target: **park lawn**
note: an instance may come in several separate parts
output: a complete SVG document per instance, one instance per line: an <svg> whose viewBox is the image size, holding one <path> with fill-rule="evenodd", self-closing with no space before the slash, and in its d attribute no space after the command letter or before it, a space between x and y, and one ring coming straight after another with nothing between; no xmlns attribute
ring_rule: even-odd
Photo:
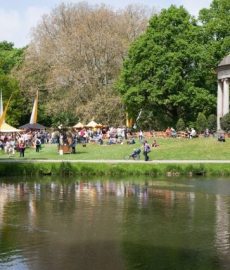
<svg viewBox="0 0 230 270"><path fill-rule="evenodd" d="M156 148L152 148L149 156L151 160L223 160L230 160L230 139L227 139L225 143L218 142L216 138L179 139L163 138L156 141L161 145ZM24 159L33 159L56 160L123 160L126 153L127 154L131 154L134 148L138 148L142 146L138 142L134 145L128 145L126 142L121 145L109 145L89 144L85 147L78 143L76 149L76 154L69 154L59 155L56 144L48 144L42 145L43 149L37 154L34 148L26 148ZM2 151L0 151L0 159L22 159L17 151L13 157L9 157ZM149 139L149 143L152 143L153 139ZM141 153L141 158L143 161L144 157Z"/></svg>

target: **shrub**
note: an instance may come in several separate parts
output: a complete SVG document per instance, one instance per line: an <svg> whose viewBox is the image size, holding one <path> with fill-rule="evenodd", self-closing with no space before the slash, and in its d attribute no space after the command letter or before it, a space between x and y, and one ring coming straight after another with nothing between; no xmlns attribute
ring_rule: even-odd
<svg viewBox="0 0 230 270"><path fill-rule="evenodd" d="M200 133L204 133L204 132L208 125L207 120L204 114L203 113L199 113L197 119L196 124L197 132Z"/></svg>
<svg viewBox="0 0 230 270"><path fill-rule="evenodd" d="M217 129L217 119L216 115L212 114L208 117L207 122L208 120L208 128L210 133L215 133Z"/></svg>
<svg viewBox="0 0 230 270"><path fill-rule="evenodd" d="M180 118L177 123L176 126L176 130L179 131L185 130L185 124L182 118Z"/></svg>
<svg viewBox="0 0 230 270"><path fill-rule="evenodd" d="M222 129L226 132L230 131L230 114L228 114L230 113L226 114L221 118L220 123Z"/></svg>

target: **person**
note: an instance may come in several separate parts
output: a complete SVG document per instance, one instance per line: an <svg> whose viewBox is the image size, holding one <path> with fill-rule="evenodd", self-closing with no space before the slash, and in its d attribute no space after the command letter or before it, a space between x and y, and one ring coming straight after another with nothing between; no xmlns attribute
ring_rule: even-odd
<svg viewBox="0 0 230 270"><path fill-rule="evenodd" d="M132 156L133 159L135 156L140 154L141 150L140 148L138 149L133 149L133 152L131 156Z"/></svg>
<svg viewBox="0 0 230 270"><path fill-rule="evenodd" d="M225 139L224 134L220 134L219 138L218 136L218 141L221 142L225 142Z"/></svg>
<svg viewBox="0 0 230 270"><path fill-rule="evenodd" d="M76 136L74 136L72 141L70 145L72 149L71 153L73 154L76 153Z"/></svg>
<svg viewBox="0 0 230 270"><path fill-rule="evenodd" d="M148 153L150 152L150 147L146 139L144 142L143 148L144 146L144 150L143 153L145 157L145 161L148 161L149 159Z"/></svg>
<svg viewBox="0 0 230 270"><path fill-rule="evenodd" d="M22 140L20 140L19 145L19 147L20 157L24 157L25 145L24 141Z"/></svg>
<svg viewBox="0 0 230 270"><path fill-rule="evenodd" d="M41 143L41 141L38 137L35 142L36 148L36 152L39 152L40 147Z"/></svg>
<svg viewBox="0 0 230 270"><path fill-rule="evenodd" d="M158 147L159 145L159 143L158 145L155 139L152 144L152 147Z"/></svg>
<svg viewBox="0 0 230 270"><path fill-rule="evenodd" d="M135 139L133 135L129 141L127 141L127 144L135 144Z"/></svg>
<svg viewBox="0 0 230 270"><path fill-rule="evenodd" d="M139 141L141 145L142 143L143 135L143 131L141 130L140 129L139 136Z"/></svg>
<svg viewBox="0 0 230 270"><path fill-rule="evenodd" d="M196 138L197 136L196 130L193 128L191 130L191 138Z"/></svg>
<svg viewBox="0 0 230 270"><path fill-rule="evenodd" d="M206 137L207 139L210 135L209 129L207 127L204 134L205 139Z"/></svg>
<svg viewBox="0 0 230 270"><path fill-rule="evenodd" d="M186 126L185 133L186 138L190 138L191 131L189 131L191 130L187 127Z"/></svg>
<svg viewBox="0 0 230 270"><path fill-rule="evenodd" d="M171 129L171 137L176 138L176 134L177 135L175 130L172 126Z"/></svg>
<svg viewBox="0 0 230 270"><path fill-rule="evenodd" d="M166 132L166 136L169 137L170 137L171 133L171 129L172 128L168 127L165 132Z"/></svg>

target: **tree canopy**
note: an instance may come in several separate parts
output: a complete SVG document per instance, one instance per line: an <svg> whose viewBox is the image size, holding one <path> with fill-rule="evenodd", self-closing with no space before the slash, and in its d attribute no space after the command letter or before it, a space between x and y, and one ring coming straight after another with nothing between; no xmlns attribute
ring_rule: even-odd
<svg viewBox="0 0 230 270"><path fill-rule="evenodd" d="M23 67L18 74L24 94L28 98L34 95L36 89L40 90L40 100L44 106L44 112L55 120L58 115L75 115L75 121L80 120L83 122L88 122L94 117L97 121L107 124L119 124L124 123L125 115L125 109L118 94L114 90L114 82L119 76L123 61L129 48L130 42L134 41L145 29L151 12L146 8L142 6L129 6L125 9L116 11L104 5L94 6L90 5L85 2L81 2L76 4L62 4L51 11L51 13L44 16L39 24L34 28L32 36L31 43L25 53L25 62Z"/></svg>
<svg viewBox="0 0 230 270"><path fill-rule="evenodd" d="M150 21L145 34L141 35L132 45L128 53L128 58L124 61L123 68L118 85L118 89L122 96L123 100L127 107L130 116L135 118L140 110L152 112L156 125L164 127L169 124L175 125L180 117L187 122L191 121L195 121L197 114L201 111L208 114L212 112L216 102L215 98L206 87L206 71L204 70L206 57L202 27L198 25L195 19L182 7L171 6L169 9L162 10L161 14L153 16Z"/></svg>

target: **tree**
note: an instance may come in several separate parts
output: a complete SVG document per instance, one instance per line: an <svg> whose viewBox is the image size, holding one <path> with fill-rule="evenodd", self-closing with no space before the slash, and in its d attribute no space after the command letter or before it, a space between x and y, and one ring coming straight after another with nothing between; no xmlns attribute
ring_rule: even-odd
<svg viewBox="0 0 230 270"><path fill-rule="evenodd" d="M124 123L125 117L125 108L118 93L114 91L114 83L118 77L130 43L136 39L145 29L148 22L149 12L144 6L129 6L123 10L115 11L105 5L93 6L85 2L81 2L76 4L63 4L52 10L50 14L43 16L42 20L34 29L32 35L31 43L26 51L24 65L22 69L18 74L24 94L29 100L33 96L36 89L40 89L40 100L45 106L45 111L48 116L55 118L57 114L72 114L77 119L87 123L93 116L97 122L116 124Z"/></svg>
<svg viewBox="0 0 230 270"><path fill-rule="evenodd" d="M209 114L215 109L216 103L216 97L210 93L205 84L206 73L204 69L206 59L204 41L202 35L202 29L183 7L178 8L172 5L168 10L164 9L160 15L155 15L151 18L146 33L141 36L132 44L127 57L123 64L123 69L117 87L128 110L130 117L136 118L139 111L144 110L152 111L157 121L162 123L162 129L166 126L174 126L180 117L187 122L195 121L198 113L202 110L205 114Z"/></svg>
<svg viewBox="0 0 230 270"><path fill-rule="evenodd" d="M221 118L220 123L221 128L226 132L229 132L230 130L230 113L229 113L227 114L226 114Z"/></svg>
<svg viewBox="0 0 230 270"><path fill-rule="evenodd" d="M185 124L182 118L180 118L177 123L176 125L176 129L177 131L181 131L185 130Z"/></svg>
<svg viewBox="0 0 230 270"><path fill-rule="evenodd" d="M207 122L208 120L208 127L211 134L212 132L212 134L216 132L217 128L217 116L213 114L212 114L208 117Z"/></svg>
<svg viewBox="0 0 230 270"><path fill-rule="evenodd" d="M200 133L204 133L204 132L208 125L207 120L204 114L203 113L199 113L197 119L196 124L197 132Z"/></svg>
<svg viewBox="0 0 230 270"><path fill-rule="evenodd" d="M23 111L23 107L24 100L21 94L19 84L15 76L11 73L13 69L19 66L23 59L23 49L15 49L13 43L9 43L5 41L0 42L0 89L2 92L4 107L6 105L11 94L13 94L10 105L7 112L6 119L7 123L18 126L24 116Z"/></svg>

